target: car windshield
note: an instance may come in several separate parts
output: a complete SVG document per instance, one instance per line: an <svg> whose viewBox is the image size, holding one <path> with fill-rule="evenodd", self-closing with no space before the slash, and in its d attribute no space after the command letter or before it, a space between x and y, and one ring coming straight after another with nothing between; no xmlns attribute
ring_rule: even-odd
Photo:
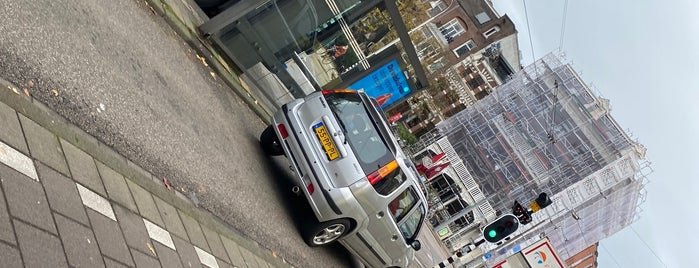
<svg viewBox="0 0 699 268"><path fill-rule="evenodd" d="M406 217L404 221L398 226L402 234L406 241L412 241L416 236L425 214L425 210L422 204Z"/></svg>

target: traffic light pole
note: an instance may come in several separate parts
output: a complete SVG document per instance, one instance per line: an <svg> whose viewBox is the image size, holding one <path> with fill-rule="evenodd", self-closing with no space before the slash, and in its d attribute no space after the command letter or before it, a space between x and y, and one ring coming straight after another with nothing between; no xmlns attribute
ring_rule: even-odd
<svg viewBox="0 0 699 268"><path fill-rule="evenodd" d="M487 241L483 238L480 238L480 240L474 243L470 243L462 247L461 249L451 256L437 265L436 267L443 268L444 268L462 258L464 254L470 253L472 251L478 247L478 246Z"/></svg>

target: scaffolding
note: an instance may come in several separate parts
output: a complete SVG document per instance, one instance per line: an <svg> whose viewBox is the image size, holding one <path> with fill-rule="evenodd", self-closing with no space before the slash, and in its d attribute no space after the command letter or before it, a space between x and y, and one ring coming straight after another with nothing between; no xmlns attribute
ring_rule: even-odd
<svg viewBox="0 0 699 268"><path fill-rule="evenodd" d="M609 101L593 94L570 65L565 63L561 55L549 54L519 72L488 96L438 125L439 134L430 134L434 137L446 136L463 163L498 214L510 213L514 200L527 203L535 199L539 192L574 194L581 181L591 181L594 176L604 177L603 171L610 170L612 164L632 153L635 162L644 162L645 148L626 134L610 114ZM541 230L549 230L553 240L567 247L563 255L575 254L574 249L586 246L612 234L631 223L638 214L636 209L642 196L644 181L645 176L640 176L638 167L630 170L629 177L614 180L614 186L573 206L568 206L566 210L547 218L549 225ZM589 220L569 222L571 210L585 215ZM619 213L603 214L610 209ZM572 235L555 235L567 232ZM569 229L579 229L575 233Z"/></svg>
<svg viewBox="0 0 699 268"><path fill-rule="evenodd" d="M634 142L620 129L609 113L607 101L592 94L570 66L565 64L559 55L550 54L516 74L506 83L482 100L438 125L440 134L448 137L455 150L481 186L485 195L490 196L496 210L508 212L514 199L525 201L532 200L539 192L546 191L558 192L618 158L621 151L634 146Z"/></svg>

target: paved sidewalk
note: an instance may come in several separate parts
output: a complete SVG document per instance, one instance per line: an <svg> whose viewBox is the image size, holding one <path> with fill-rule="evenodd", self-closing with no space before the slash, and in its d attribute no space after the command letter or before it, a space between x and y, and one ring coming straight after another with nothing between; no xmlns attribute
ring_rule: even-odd
<svg viewBox="0 0 699 268"><path fill-rule="evenodd" d="M166 181L159 180L54 113L24 94L22 89L0 79L0 262L3 267L245 267L290 267L286 262L224 224L211 214L199 208L179 190L170 188Z"/></svg>
<svg viewBox="0 0 699 268"><path fill-rule="evenodd" d="M181 38L201 56L208 66L215 70L219 76L240 98L244 100L257 115L264 121L268 123L276 107L265 105L266 102L259 99L255 96L265 96L260 92L254 92L240 78L240 71L234 62L223 53L220 48L211 41L201 36L197 27L210 19L199 7L194 0L143 0L152 13L161 16L178 34Z"/></svg>

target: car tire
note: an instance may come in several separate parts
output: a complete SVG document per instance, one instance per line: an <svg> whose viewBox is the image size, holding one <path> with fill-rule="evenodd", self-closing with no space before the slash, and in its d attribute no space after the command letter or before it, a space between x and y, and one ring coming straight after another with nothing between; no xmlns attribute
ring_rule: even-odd
<svg viewBox="0 0 699 268"><path fill-rule="evenodd" d="M284 153L283 149L279 140L274 130L272 124L263 131L260 137L260 143L264 152L269 155L273 155L274 156L279 155L283 155Z"/></svg>
<svg viewBox="0 0 699 268"><path fill-rule="evenodd" d="M307 225L304 231L304 239L307 244L311 247L315 247L324 246L333 243L350 231L351 223L348 219L337 219L335 220Z"/></svg>

